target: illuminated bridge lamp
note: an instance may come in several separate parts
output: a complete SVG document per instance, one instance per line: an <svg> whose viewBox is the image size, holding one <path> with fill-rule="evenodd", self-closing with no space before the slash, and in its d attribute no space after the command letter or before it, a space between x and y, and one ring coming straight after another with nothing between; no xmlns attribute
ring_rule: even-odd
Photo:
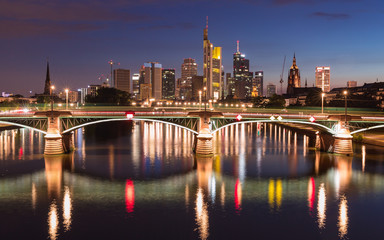
<svg viewBox="0 0 384 240"><path fill-rule="evenodd" d="M280 115L279 117L278 115L277 120L281 121L283 119Z"/></svg>
<svg viewBox="0 0 384 240"><path fill-rule="evenodd" d="M271 115L270 120L274 121L272 120L275 120L275 118L276 117L272 116Z"/></svg>
<svg viewBox="0 0 384 240"><path fill-rule="evenodd" d="M239 122L242 118L242 117L239 113L236 117L236 118Z"/></svg>
<svg viewBox="0 0 384 240"><path fill-rule="evenodd" d="M126 112L126 115L127 119L132 119L134 117L134 113L132 112Z"/></svg>
<svg viewBox="0 0 384 240"><path fill-rule="evenodd" d="M314 122L316 119L312 116L309 118L310 122Z"/></svg>

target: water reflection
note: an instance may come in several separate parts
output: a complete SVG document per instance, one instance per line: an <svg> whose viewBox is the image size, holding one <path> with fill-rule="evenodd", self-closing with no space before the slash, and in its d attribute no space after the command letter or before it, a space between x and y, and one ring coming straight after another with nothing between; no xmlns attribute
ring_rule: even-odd
<svg viewBox="0 0 384 240"><path fill-rule="evenodd" d="M63 206L63 223L65 231L71 230L70 229L72 221L72 200L70 191L68 186L65 186L64 189L65 189L64 193Z"/></svg>
<svg viewBox="0 0 384 240"><path fill-rule="evenodd" d="M324 185L324 183L321 183L319 188L318 199L318 204L317 208L318 212L318 227L321 229L325 227L326 215L326 193Z"/></svg>
<svg viewBox="0 0 384 240"><path fill-rule="evenodd" d="M49 236L51 240L57 239L58 235L59 221L57 210L57 206L55 202L52 202L50 206L49 212L48 215Z"/></svg>
<svg viewBox="0 0 384 240"><path fill-rule="evenodd" d="M352 157L316 152L311 149L309 137L298 134L291 130L265 124L261 126L260 134L247 125L232 126L216 136L218 154L212 158L197 158L194 170L190 147L191 139L186 131L163 125L137 124L128 135L102 142L92 142L93 138L89 130L79 138L80 148L74 155L36 157L46 167L30 174L21 173L13 178L7 176L0 179L0 206L2 223L10 219L6 209L22 209L26 219L39 219L38 223L44 225L45 234L51 239L77 237L80 220L90 218L94 229L103 226L105 219L114 219L113 226L109 225L105 229L111 228L124 238L128 226L131 233L144 235L156 226L166 229L172 221L175 231L193 235L201 239L222 239L229 236L234 221L256 224L261 228L245 227L241 229L245 232L239 239L245 239L245 234L265 236L271 219L281 228L281 224L300 234L292 237L310 239L339 237L345 238L364 230L352 228L351 221L357 222L360 217L365 218L370 214L352 207L359 201L368 201L372 207L381 207L371 196L384 196L384 176L380 172L380 164L375 165L369 160L370 146L359 146L361 153ZM10 162L28 159L30 151L28 142L18 141L18 134L1 135L0 154L6 155ZM88 232L90 238L97 238L97 229ZM287 232L282 231L276 238L280 239L286 237ZM20 131L20 135L27 139L30 134ZM318 228L302 228L314 223ZM21 215L18 219L22 225L26 221ZM166 216L161 214L164 208L168 208ZM196 225L185 224L185 218ZM95 208L100 212L99 217L94 214ZM167 238L167 233L160 232L163 238ZM38 224L28 221L33 228ZM229 219L228 223L223 223L225 218ZM381 233L378 226L375 233ZM37 134L34 141L39 142ZM96 207L90 209L89 204ZM254 128L260 128L255 123Z"/></svg>
<svg viewBox="0 0 384 240"><path fill-rule="evenodd" d="M126 212L129 213L133 213L134 209L135 201L135 194L134 185L132 180L128 179L127 181L126 179L125 192L125 196Z"/></svg>
<svg viewBox="0 0 384 240"><path fill-rule="evenodd" d="M348 232L348 224L349 220L348 215L348 204L347 200L345 196L343 196L340 198L339 211L338 224L339 230L339 234L340 238L344 238L345 236Z"/></svg>

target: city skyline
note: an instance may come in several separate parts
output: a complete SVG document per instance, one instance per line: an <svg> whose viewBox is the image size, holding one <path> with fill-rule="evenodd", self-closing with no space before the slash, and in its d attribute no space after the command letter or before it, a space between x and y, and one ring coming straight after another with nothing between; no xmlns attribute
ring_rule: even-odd
<svg viewBox="0 0 384 240"><path fill-rule="evenodd" d="M52 83L60 88L69 87L73 89L101 83L97 79L102 75L107 76L110 71L109 59L120 63L120 68L128 69L133 73L138 72L143 62L161 62L164 68L173 68L178 69L184 58L194 58L198 66L198 75L203 75L203 57L202 42L205 17L209 15L209 39L222 49L224 72L232 72L232 55L236 50L236 41L240 40L242 51L251 62L250 71L265 71L264 82L278 85L284 56L290 60L295 52L302 79L308 78L308 86L313 86L315 79L314 67L319 66L331 66L332 70L331 88L345 86L347 81L357 81L359 85L377 80L383 81L384 50L381 44L382 33L375 30L380 28L383 4L378 1L346 1L327 1L323 4L312 1L286 0L277 0L270 3L258 0L254 3L229 1L218 4L211 2L163 1L164 4L148 1L140 3L113 1L107 5L101 1L91 5L89 1L81 1L65 4L60 1L54 1L48 5L44 5L43 1L32 3L22 0L17 3L7 2L0 3L1 8L0 15L7 19L0 22L5 27L0 31L2 78L3 87L1 91L19 93L28 96L30 90L34 93L42 93L41 86L45 81L46 58L49 58ZM288 71L284 70L284 89L286 89ZM234 11L242 11L241 16L232 17ZM181 72L176 70L176 78L181 77ZM167 14L161 13L161 9L167 9ZM287 60L286 69L290 66ZM89 10L84 15L84 9Z"/></svg>

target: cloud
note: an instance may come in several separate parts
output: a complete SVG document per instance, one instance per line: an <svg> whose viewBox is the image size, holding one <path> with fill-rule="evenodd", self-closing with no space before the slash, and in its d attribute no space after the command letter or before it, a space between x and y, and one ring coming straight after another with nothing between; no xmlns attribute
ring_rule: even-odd
<svg viewBox="0 0 384 240"><path fill-rule="evenodd" d="M81 1L67 0L53 0L49 1L41 0L0 0L0 38L8 38L32 35L45 35L69 32L97 30L107 27L107 24L115 22L125 22L123 23L149 21L155 18L151 16L135 14L129 12L129 8L124 8L120 0L103 1L99 0L85 0Z"/></svg>
<svg viewBox="0 0 384 240"><path fill-rule="evenodd" d="M336 20L347 19L351 17L349 14L343 13L335 13L319 12L315 12L311 14L311 16L316 17L325 18L329 20Z"/></svg>

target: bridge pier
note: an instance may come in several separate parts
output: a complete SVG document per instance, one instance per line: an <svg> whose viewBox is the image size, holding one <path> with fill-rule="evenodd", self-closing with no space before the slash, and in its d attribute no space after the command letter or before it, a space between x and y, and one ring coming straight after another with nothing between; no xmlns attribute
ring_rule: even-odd
<svg viewBox="0 0 384 240"><path fill-rule="evenodd" d="M342 122L339 122L338 125L336 134L332 135L325 133L317 133L316 136L316 144L315 146L317 150L328 152L340 154L350 155L353 154L352 142L352 138L353 138L348 128L346 128Z"/></svg>
<svg viewBox="0 0 384 240"><path fill-rule="evenodd" d="M49 116L48 119L48 128L47 133L44 138L45 138L45 145L44 154L47 155L53 155L60 154L64 153L63 146L62 137L60 133L60 121L59 117L53 116Z"/></svg>
<svg viewBox="0 0 384 240"><path fill-rule="evenodd" d="M73 132L69 132L62 135L62 139L63 149L65 153L67 153L73 151L75 149L74 140L74 136Z"/></svg>

